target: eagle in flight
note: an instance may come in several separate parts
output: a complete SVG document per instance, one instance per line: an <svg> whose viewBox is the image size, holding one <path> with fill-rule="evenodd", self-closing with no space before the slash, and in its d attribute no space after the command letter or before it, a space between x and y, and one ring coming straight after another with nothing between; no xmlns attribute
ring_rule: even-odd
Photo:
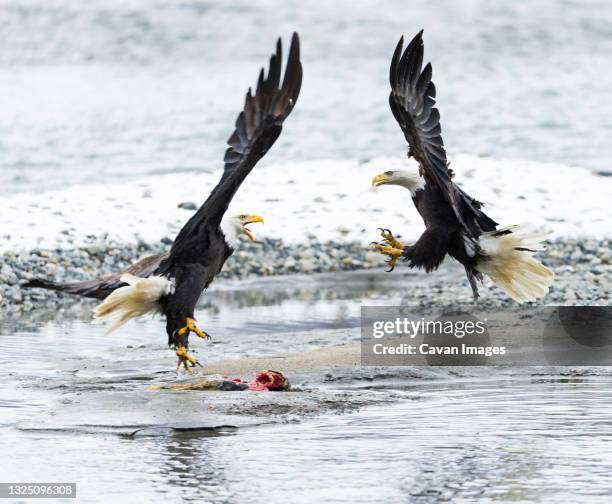
<svg viewBox="0 0 612 504"><path fill-rule="evenodd" d="M264 220L261 216L246 214L226 215L230 202L242 183L257 163L273 145L281 133L283 123L293 109L300 93L303 72L300 57L299 36L294 32L285 71L282 76L282 42L278 39L275 53L271 56L267 76L261 68L255 92L248 90L243 109L238 116L224 156L225 167L220 180L203 204L178 233L169 252L144 258L119 273L88 281L61 284L41 279L32 279L23 287L40 287L103 300L95 311L95 319L111 323L110 330L114 330L129 320L148 313L162 313L165 317L169 345L175 349L178 359L177 370L182 366L190 373L199 362L188 353L188 338L191 332L207 340L210 336L196 325L194 317L195 306L203 292L220 272L224 264L234 251L232 244L239 234L244 232L250 240L255 239L246 225Z"/></svg>
<svg viewBox="0 0 612 504"><path fill-rule="evenodd" d="M525 226L512 226L499 228L497 223L483 212L481 203L462 190L454 181L454 174L449 167L441 134L440 115L435 105L436 90L432 79L432 67L430 63L423 67L424 47L421 30L403 51L403 36L399 41L391 61L390 72L391 93L389 99L391 111L399 124L409 145L408 156L418 161L419 169L387 171L376 175L371 182L373 186L398 185L409 189L414 203L427 228L414 245L404 245L387 229L381 229L382 242L371 244L372 248L389 257L390 272L400 257L412 268L422 268L428 273L436 269L448 254L464 266L474 299L478 298L478 282L482 282L485 275L517 302L534 301L547 293L554 277L553 272L535 259L532 254L543 249L542 243L547 234L532 230Z"/></svg>

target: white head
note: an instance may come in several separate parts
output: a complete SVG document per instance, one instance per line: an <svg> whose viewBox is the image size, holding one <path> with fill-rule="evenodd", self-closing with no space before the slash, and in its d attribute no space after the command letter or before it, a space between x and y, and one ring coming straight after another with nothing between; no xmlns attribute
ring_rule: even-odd
<svg viewBox="0 0 612 504"><path fill-rule="evenodd" d="M372 181L372 185L375 187L382 185L398 185L407 188L411 193L413 195L419 190L423 189L425 185L425 180L419 174L418 170L394 170L392 171L386 171L375 176Z"/></svg>
<svg viewBox="0 0 612 504"><path fill-rule="evenodd" d="M239 237L243 233L250 241L255 241L255 237L246 226L249 224L258 222L263 223L264 221L262 217L258 215L246 214L238 214L238 215L226 212L221 222L221 228L227 239L232 245L238 243Z"/></svg>

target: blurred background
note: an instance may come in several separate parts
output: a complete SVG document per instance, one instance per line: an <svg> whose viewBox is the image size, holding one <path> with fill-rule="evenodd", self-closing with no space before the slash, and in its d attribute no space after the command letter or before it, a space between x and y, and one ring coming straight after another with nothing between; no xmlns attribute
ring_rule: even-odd
<svg viewBox="0 0 612 504"><path fill-rule="evenodd" d="M229 2L185 0L166 2L147 0L0 0L0 194L184 171L217 170L247 87L254 84L259 70L280 35L287 43L293 30L301 34L305 78L299 105L276 149L262 163L290 162L299 159L367 159L383 156L405 156L406 144L388 109L387 70L398 37L410 37L425 27L426 59L433 62L445 142L450 153L557 162L603 172L610 170L612 119L612 69L612 4L605 1L537 1L491 2L483 0L427 0L306 2L295 0L241 0Z"/></svg>

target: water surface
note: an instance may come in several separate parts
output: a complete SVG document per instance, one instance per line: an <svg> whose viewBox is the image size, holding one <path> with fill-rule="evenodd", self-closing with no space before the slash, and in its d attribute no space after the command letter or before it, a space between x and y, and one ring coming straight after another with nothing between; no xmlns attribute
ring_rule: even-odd
<svg viewBox="0 0 612 504"><path fill-rule="evenodd" d="M102 337L102 328L89 325L90 306L86 304L16 321L5 317L0 328L0 442L3 447L0 468L1 480L77 481L80 502L267 502L379 502L402 501L433 503L442 501L481 502L605 502L612 480L612 410L609 399L612 389L612 376L603 369L557 370L519 368L419 369L411 375L390 375L385 380L327 381L314 375L311 382L324 392L360 390L368 394L393 394L393 401L343 414L334 413L305 417L301 421L218 431L154 429L129 437L108 431L23 431L17 427L72 398L70 366L95 358L109 367L99 373L99 390L110 393L142 388L161 374L170 374L174 359L166 348L162 321L155 320L132 324L118 334ZM249 282L219 283L196 314L218 338L212 345L193 343L200 356L208 360L305 350L352 341L349 329L357 326L360 303L397 304L402 293L396 289L395 277L364 273L268 279ZM146 345L135 364L140 374L135 380L134 369L113 369L113 361L129 359L129 346ZM92 404L91 416L105 415ZM283 339L292 330L293 340Z"/></svg>
<svg viewBox="0 0 612 504"><path fill-rule="evenodd" d="M278 0L219 2L196 0L165 2L143 0L70 2L66 0L0 0L0 110L0 193L120 180L163 173L220 169L224 147L248 86L253 85L279 34L287 40L294 29L301 33L305 77L301 99L278 144L263 162L290 165L291 160L352 159L405 156L406 144L388 108L388 65L398 38L425 28L426 57L433 62L445 141L450 152L555 162L610 171L612 118L610 54L612 50L612 3L600 0L567 0L526 2L365 0L324 3Z"/></svg>

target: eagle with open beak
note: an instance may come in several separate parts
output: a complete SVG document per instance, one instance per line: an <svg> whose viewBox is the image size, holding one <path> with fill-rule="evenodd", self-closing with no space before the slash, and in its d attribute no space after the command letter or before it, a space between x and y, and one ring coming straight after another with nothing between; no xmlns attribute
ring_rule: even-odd
<svg viewBox="0 0 612 504"><path fill-rule="evenodd" d="M256 215L250 215L242 214L238 216L238 218L241 224L241 232L247 236L250 241L255 241L255 237L247 226L248 224L257 223L264 223L263 217Z"/></svg>
<svg viewBox="0 0 612 504"><path fill-rule="evenodd" d="M206 200L178 233L169 252L144 258L121 272L90 281L61 284L39 279L32 280L23 287L40 287L104 300L95 310L95 321L111 323L109 331L116 329L132 318L151 313L160 313L166 317L166 329L169 345L175 349L178 359L177 370L182 366L190 373L199 362L188 353L188 337L192 333L207 340L210 336L196 325L194 317L195 306L203 292L220 272L228 258L233 254L237 236L243 233L250 240L256 240L248 225L264 222L260 215L243 214L226 216L229 205L240 186L260 159L265 155L281 134L283 123L293 109L299 96L303 73L300 59L299 36L294 32L284 75L282 73L282 43L278 40L275 53L271 56L267 76L261 68L255 92L248 90L243 109L238 116L224 156L225 166L220 180Z"/></svg>

